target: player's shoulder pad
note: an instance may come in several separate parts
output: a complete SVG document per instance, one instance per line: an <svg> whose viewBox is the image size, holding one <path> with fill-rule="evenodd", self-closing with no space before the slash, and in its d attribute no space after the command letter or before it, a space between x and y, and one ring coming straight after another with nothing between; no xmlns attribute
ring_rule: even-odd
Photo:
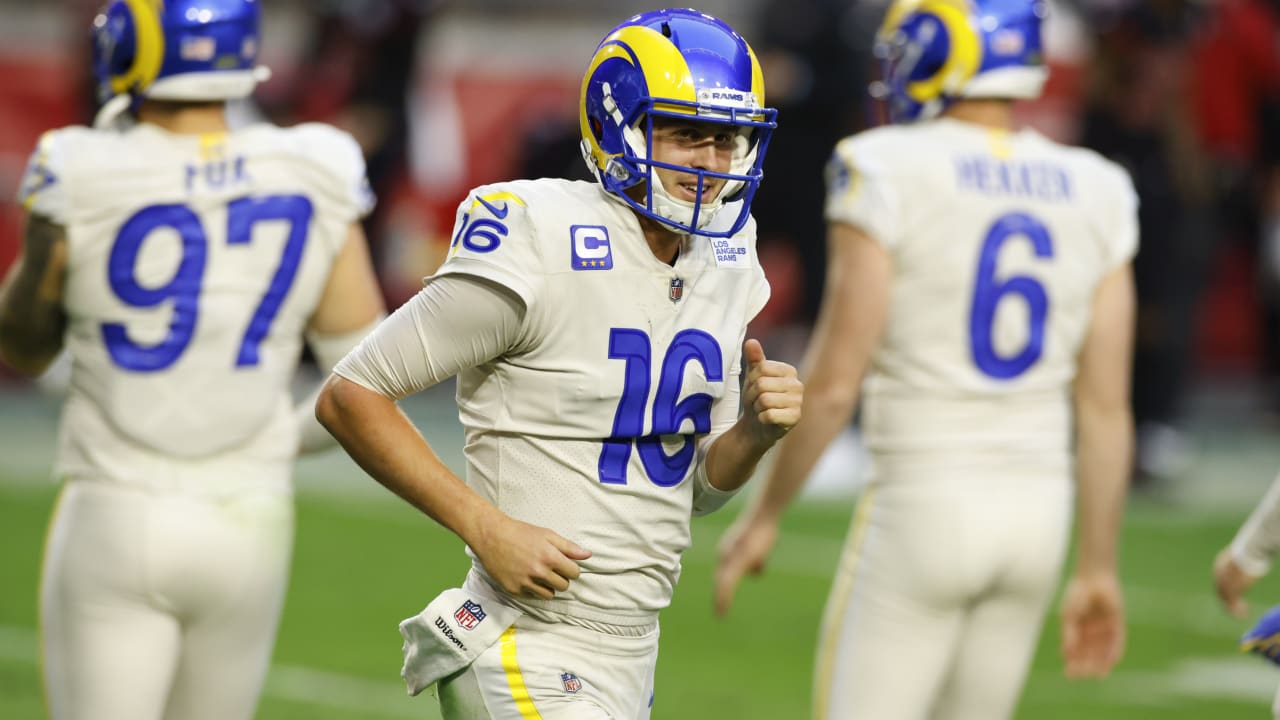
<svg viewBox="0 0 1280 720"><path fill-rule="evenodd" d="M900 159L904 152L908 152L913 141L907 128L896 126L884 126L863 131L844 138L837 143L828 164L828 181L838 180L841 173L873 178L884 176L901 167Z"/></svg>
<svg viewBox="0 0 1280 720"><path fill-rule="evenodd" d="M348 132L324 123L305 123L289 128L282 128L281 131L291 137L293 149L320 164L345 181L355 177L363 177L365 173L365 163L363 153L358 143Z"/></svg>
<svg viewBox="0 0 1280 720"><path fill-rule="evenodd" d="M1099 196L1106 198L1136 198L1136 192L1132 178L1127 168L1089 148L1058 144L1076 166L1089 176L1089 186L1097 189Z"/></svg>
<svg viewBox="0 0 1280 720"><path fill-rule="evenodd" d="M97 147L113 141L116 134L98 131L82 126L69 126L63 128L46 131L39 138L31 154L19 186L18 201L25 210L48 216L56 222L65 222L64 212L67 208L67 188L72 169L69 165L74 159L82 159L111 150Z"/></svg>
<svg viewBox="0 0 1280 720"><path fill-rule="evenodd" d="M484 219L498 222L510 230L520 229L530 236L529 241L536 241L540 228L562 217L586 216L593 196L598 203L598 195L585 197L579 186L588 184L549 178L532 180L515 180L478 186L469 193L459 206L459 218L466 216L469 220Z"/></svg>
<svg viewBox="0 0 1280 720"><path fill-rule="evenodd" d="M347 132L324 123L306 123L288 128L276 128L286 139L283 144L301 159L316 166L338 183L341 197L347 198L356 207L358 214L362 216L370 211L376 202L366 176L366 166L362 149L353 137Z"/></svg>
<svg viewBox="0 0 1280 720"><path fill-rule="evenodd" d="M503 247L504 252L498 254L507 255L518 246L517 253L524 255L533 249L530 245L536 241L536 208L547 208L548 200L533 181L512 181L483 185L472 189L459 205L450 251L451 256L471 256L488 260L495 260L493 253Z"/></svg>

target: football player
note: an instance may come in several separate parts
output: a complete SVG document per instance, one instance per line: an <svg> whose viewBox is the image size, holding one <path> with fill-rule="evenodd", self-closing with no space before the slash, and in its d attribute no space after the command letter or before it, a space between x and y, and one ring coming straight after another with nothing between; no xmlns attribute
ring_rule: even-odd
<svg viewBox="0 0 1280 720"><path fill-rule="evenodd" d="M766 107L760 66L745 40L721 21L693 10L660 10L637 15L611 30L590 59L582 85L580 111L582 149L596 181L526 180L479 187L459 206L449 257L421 291L339 364L319 400L318 416L370 475L465 541L474 564L461 589L446 591L419 616L405 622L405 677L414 693L440 679L439 695L445 718L648 718L652 701L659 612L669 604L690 537L690 516L718 509L747 479L762 454L798 420L802 389L793 367L767 358L745 327L770 297L749 212L775 113ZM397 400L456 374L459 413L466 430L466 481L449 472L395 404Z"/></svg>
<svg viewBox="0 0 1280 720"><path fill-rule="evenodd" d="M24 246L0 293L0 358L21 372L38 375L65 346L73 365L62 415L55 473L65 482L48 534L40 596L43 670L51 719L60 720L251 719L268 666L286 586L293 531L291 472L298 451L324 447L328 436L314 419L314 401L292 402L290 388L304 340L326 372L376 324L384 310L358 220L372 207L360 150L349 135L324 126L227 128L226 101L248 96L268 72L258 65L259 3L253 0L116 0L94 20L96 70L105 101L93 128L69 127L45 133L32 156L19 199L26 210Z"/></svg>
<svg viewBox="0 0 1280 720"><path fill-rule="evenodd" d="M1125 631L1116 563L1117 540L1133 442L1128 387L1134 308L1130 262L1137 249L1136 196L1126 172L1092 152L1064 146L1014 124L1013 100L1037 97L1046 78L1040 30L1047 6L1040 0L902 0L891 5L877 40L883 70L878 88L895 123L841 140L828 169L828 272L822 309L806 356L805 421L783 442L762 491L723 538L717 576L717 608L726 613L742 574L760 571L778 535L778 518L862 397L863 429L876 474L860 500L827 606L815 675L815 718L993 720L1011 717L1068 547L1073 501L1079 502L1077 562L1062 605L1062 647L1068 676L1105 676L1122 654Z"/></svg>

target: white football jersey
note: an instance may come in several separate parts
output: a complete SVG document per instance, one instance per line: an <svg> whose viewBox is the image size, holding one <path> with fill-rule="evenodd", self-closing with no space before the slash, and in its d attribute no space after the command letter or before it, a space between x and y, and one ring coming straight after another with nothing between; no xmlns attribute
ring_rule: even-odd
<svg viewBox="0 0 1280 720"><path fill-rule="evenodd" d="M680 570L680 554L689 546L695 438L724 431L737 420L741 346L747 325L769 298L769 288L756 254L754 221L731 239L686 238L673 267L654 258L633 212L609 198L597 184L546 179L478 187L460 206L449 256L435 277L457 273L484 278L518 293L526 308L524 333L516 345L494 361L459 373L457 395L461 420L466 428L467 484L510 517L551 529L593 552L582 564L583 575L552 601L519 600L523 603L605 623L634 624L668 605ZM735 216L731 206L720 217Z"/></svg>
<svg viewBox="0 0 1280 720"><path fill-rule="evenodd" d="M145 123L121 132L72 127L46 133L32 157L21 198L28 210L66 228L68 252L64 307L68 321L66 345L73 362L71 388L64 409L58 458L59 474L165 486L208 482L287 483L298 440L289 389L300 353L305 325L318 303L349 226L372 207L360 149L346 133L315 123L287 129L261 124L230 133L179 136Z"/></svg>
<svg viewBox="0 0 1280 720"><path fill-rule="evenodd" d="M838 145L828 173L827 219L859 227L884 246L893 258L893 280L886 328L864 385L863 423L868 447L881 454L962 458L969 454L1047 453L1062 460L1071 445L1070 386L1076 374L1077 356L1088 328L1095 289L1105 274L1131 260L1137 248L1136 194L1125 171L1091 151L1057 144L1029 129L1009 134L947 118L915 125L883 127L847 138Z"/></svg>

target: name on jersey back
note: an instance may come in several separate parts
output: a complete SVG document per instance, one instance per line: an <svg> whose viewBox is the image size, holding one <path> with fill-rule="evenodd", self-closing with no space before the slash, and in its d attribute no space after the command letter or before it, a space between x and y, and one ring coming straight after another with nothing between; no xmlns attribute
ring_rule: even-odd
<svg viewBox="0 0 1280 720"><path fill-rule="evenodd" d="M959 190L987 195L1037 199L1048 202L1063 203L1072 201L1072 188L1069 174L1057 164L1041 161L1024 162L1002 160L988 156L959 157L956 162L957 186Z"/></svg>

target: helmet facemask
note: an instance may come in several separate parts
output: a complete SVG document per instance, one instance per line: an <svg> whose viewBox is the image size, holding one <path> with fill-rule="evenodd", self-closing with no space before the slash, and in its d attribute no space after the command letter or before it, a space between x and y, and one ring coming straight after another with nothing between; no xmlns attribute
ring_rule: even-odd
<svg viewBox="0 0 1280 720"><path fill-rule="evenodd" d="M596 174L610 194L638 212L683 233L730 235L740 230L746 219L746 212L736 219L728 231L701 233L726 205L744 199L747 207L763 174L760 165L767 143L772 123L749 119L752 113L759 115L761 111L720 106L710 106L667 100L649 100L631 123L620 123L625 147L624 152L609 158L604 170ZM654 158L655 125L668 119L708 126L723 125L734 133L729 168L725 171L698 168L666 162ZM700 203L675 197L667 190L655 169L667 170L696 178L696 194L701 198L707 187L717 180L724 181L713 200ZM595 164L588 155L588 163L594 170Z"/></svg>

